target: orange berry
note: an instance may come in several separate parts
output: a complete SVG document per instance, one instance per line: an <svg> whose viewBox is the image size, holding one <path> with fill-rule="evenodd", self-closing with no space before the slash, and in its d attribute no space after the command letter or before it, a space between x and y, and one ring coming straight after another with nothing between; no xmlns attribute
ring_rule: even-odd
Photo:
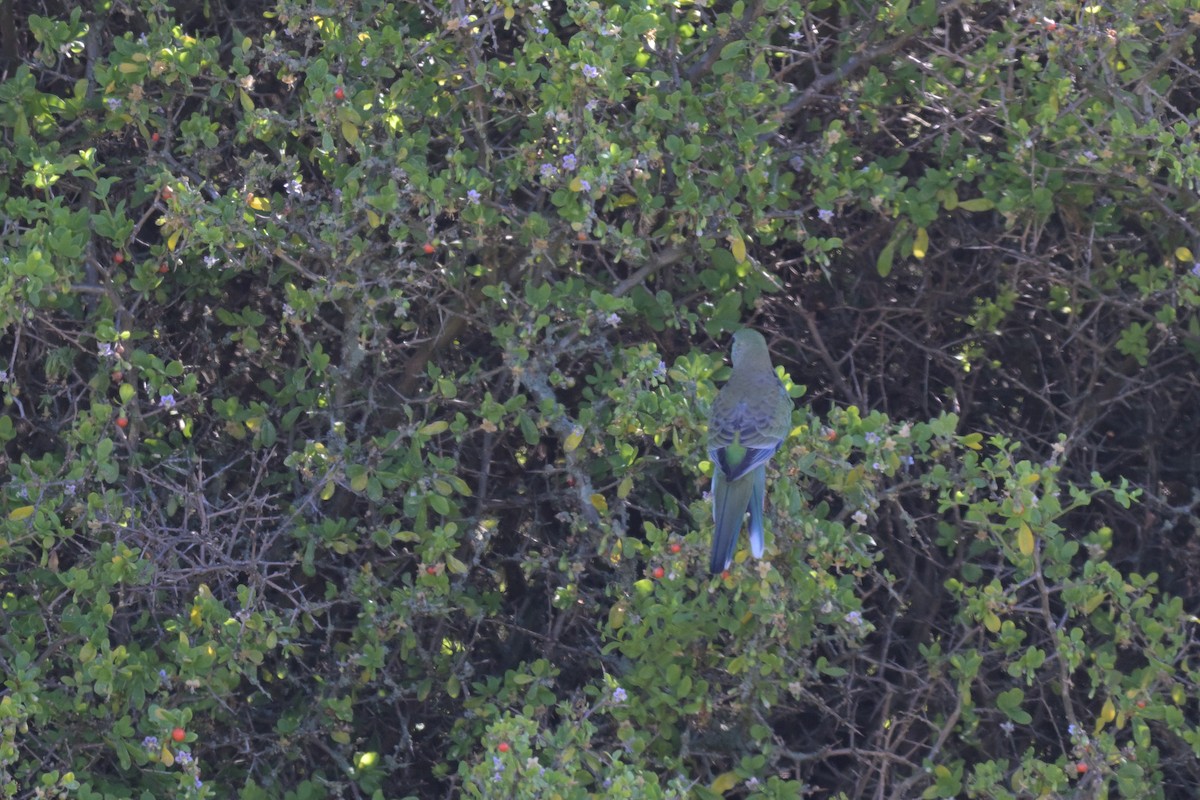
<svg viewBox="0 0 1200 800"><path fill-rule="evenodd" d="M510 748L508 743L503 741L498 744L497 748L500 753L505 753L509 752Z"/></svg>
<svg viewBox="0 0 1200 800"><path fill-rule="evenodd" d="M118 427L123 429L127 427L128 423L128 418L122 415L116 419L116 424Z"/></svg>
<svg viewBox="0 0 1200 800"><path fill-rule="evenodd" d="M185 738L186 734L185 730L181 727L175 727L171 733L171 738L176 742L182 742Z"/></svg>
<svg viewBox="0 0 1200 800"><path fill-rule="evenodd" d="M435 253L435 248L433 244L429 243L425 243L423 246L423 250L425 254L429 255Z"/></svg>
<svg viewBox="0 0 1200 800"><path fill-rule="evenodd" d="M1076 769L1077 773L1081 775L1086 773L1088 771L1088 767L1087 763L1083 762L1077 762Z"/></svg>
<svg viewBox="0 0 1200 800"><path fill-rule="evenodd" d="M113 258L114 262L119 265L123 263L125 259L124 255L120 252L116 252Z"/></svg>
<svg viewBox="0 0 1200 800"><path fill-rule="evenodd" d="M335 90L334 94L335 98L340 101L344 99L345 95L344 89L342 86L338 86Z"/></svg>
<svg viewBox="0 0 1200 800"><path fill-rule="evenodd" d="M681 552L682 546L678 543L672 543L669 548L670 552L673 554L677 554Z"/></svg>
<svg viewBox="0 0 1200 800"><path fill-rule="evenodd" d="M665 576L665 571L663 567L659 566L653 570L653 577L656 579L661 579Z"/></svg>
<svg viewBox="0 0 1200 800"><path fill-rule="evenodd" d="M1146 701L1142 700L1138 700L1136 704L1138 709L1144 709L1146 706Z"/></svg>

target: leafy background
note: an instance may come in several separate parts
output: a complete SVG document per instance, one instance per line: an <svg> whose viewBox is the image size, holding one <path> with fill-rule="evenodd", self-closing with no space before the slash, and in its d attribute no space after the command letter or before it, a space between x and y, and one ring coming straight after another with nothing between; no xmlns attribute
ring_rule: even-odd
<svg viewBox="0 0 1200 800"><path fill-rule="evenodd" d="M0 665L0 785L9 797L1026 798L1187 798L1200 782L1198 476L1199 285L1196 2L649 2L83 2L4 0L0 4L0 444ZM764 331L797 405L793 432L771 471L768 558L709 579L705 417L726 370L727 333L746 323Z"/></svg>

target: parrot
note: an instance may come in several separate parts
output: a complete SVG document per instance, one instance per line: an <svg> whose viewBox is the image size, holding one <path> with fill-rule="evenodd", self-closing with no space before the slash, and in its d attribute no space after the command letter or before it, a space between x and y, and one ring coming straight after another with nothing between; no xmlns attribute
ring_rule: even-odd
<svg viewBox="0 0 1200 800"><path fill-rule="evenodd" d="M793 404L772 366L766 341L760 333L751 329L741 329L734 334L731 355L732 373L714 401L709 422L708 454L714 465L711 490L715 528L711 553L710 572L715 576L727 569L733 558L745 515L750 514L749 526L751 549L755 558L761 558L764 550L763 513L767 463L780 447L790 431Z"/></svg>

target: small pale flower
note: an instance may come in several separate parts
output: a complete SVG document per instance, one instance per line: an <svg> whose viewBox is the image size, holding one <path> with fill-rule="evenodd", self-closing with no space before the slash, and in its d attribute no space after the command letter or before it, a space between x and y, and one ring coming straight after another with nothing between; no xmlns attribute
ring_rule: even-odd
<svg viewBox="0 0 1200 800"><path fill-rule="evenodd" d="M568 154L563 156L562 161L562 169L569 171L573 171L577 165L577 157L573 154Z"/></svg>
<svg viewBox="0 0 1200 800"><path fill-rule="evenodd" d="M621 321L619 315L614 312L605 317L605 322L609 325L614 327L619 325Z"/></svg>
<svg viewBox="0 0 1200 800"><path fill-rule="evenodd" d="M881 440L878 434L874 432L869 432L865 434L865 439L867 443L872 444L876 444Z"/></svg>
<svg viewBox="0 0 1200 800"><path fill-rule="evenodd" d="M852 516L852 520L857 524L860 525L865 525L867 521L867 516L865 512L861 510L857 510Z"/></svg>
<svg viewBox="0 0 1200 800"><path fill-rule="evenodd" d="M477 204L480 202L481 196L479 192L474 189L470 189L467 193L467 199L470 204Z"/></svg>
<svg viewBox="0 0 1200 800"><path fill-rule="evenodd" d="M804 37L803 31L791 31L788 36L789 40L795 43L800 42Z"/></svg>
<svg viewBox="0 0 1200 800"><path fill-rule="evenodd" d="M115 352L113 345L109 343L101 343L98 350L100 357L111 357Z"/></svg>
<svg viewBox="0 0 1200 800"><path fill-rule="evenodd" d="M829 223L833 219L834 215L834 211L827 209L819 209L818 212L818 216L821 221Z"/></svg>
<svg viewBox="0 0 1200 800"><path fill-rule="evenodd" d="M862 613L858 611L852 611L847 613L844 618L846 622L855 627L860 627L863 623Z"/></svg>
<svg viewBox="0 0 1200 800"><path fill-rule="evenodd" d="M664 361L660 359L657 364L652 374L656 378L660 380L666 376L667 369Z"/></svg>
<svg viewBox="0 0 1200 800"><path fill-rule="evenodd" d="M176 401L172 394L166 394L161 396L160 395L159 404L161 408L168 409L172 408L176 405Z"/></svg>
<svg viewBox="0 0 1200 800"><path fill-rule="evenodd" d="M582 68L582 72L585 77L589 79L594 79L600 75L600 70L596 67L592 65L584 65Z"/></svg>
<svg viewBox="0 0 1200 800"><path fill-rule="evenodd" d="M0 370L0 383L4 383L8 382L8 374L6 370Z"/></svg>
<svg viewBox="0 0 1200 800"><path fill-rule="evenodd" d="M552 177L557 173L557 167L550 163L543 163L539 169L542 176L547 178Z"/></svg>
<svg viewBox="0 0 1200 800"><path fill-rule="evenodd" d="M215 266L219 260L217 256L210 254L205 256L203 260L206 267L211 268Z"/></svg>
<svg viewBox="0 0 1200 800"><path fill-rule="evenodd" d="M115 111L121 107L122 103L121 99L117 98L108 98L104 101L110 110Z"/></svg>
<svg viewBox="0 0 1200 800"><path fill-rule="evenodd" d="M182 765L187 765L193 761L192 755L187 751L180 750L175 755L176 762Z"/></svg>
<svg viewBox="0 0 1200 800"><path fill-rule="evenodd" d="M549 28L542 24L537 24L534 29L535 33L542 35L547 35L549 32Z"/></svg>
<svg viewBox="0 0 1200 800"><path fill-rule="evenodd" d="M152 750L158 748L159 741L157 737L153 736L148 736L143 739L142 745L147 749Z"/></svg>
<svg viewBox="0 0 1200 800"><path fill-rule="evenodd" d="M1195 262L1190 270L1192 275L1200 277L1200 262Z"/></svg>
<svg viewBox="0 0 1200 800"><path fill-rule="evenodd" d="M580 186L582 191L587 192L591 190L590 182L585 179L580 179Z"/></svg>
<svg viewBox="0 0 1200 800"><path fill-rule="evenodd" d="M624 703L627 699L627 693L622 687L618 687L612 691L612 700L617 703Z"/></svg>
<svg viewBox="0 0 1200 800"><path fill-rule="evenodd" d="M198 789L202 788L203 784L200 778L196 776L194 783L195 788Z"/></svg>

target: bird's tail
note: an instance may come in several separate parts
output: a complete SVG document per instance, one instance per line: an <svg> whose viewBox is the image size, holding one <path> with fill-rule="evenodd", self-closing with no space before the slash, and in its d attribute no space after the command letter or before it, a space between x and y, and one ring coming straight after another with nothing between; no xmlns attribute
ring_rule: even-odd
<svg viewBox="0 0 1200 800"><path fill-rule="evenodd" d="M714 531L710 565L710 572L715 575L724 571L732 561L744 519L755 491L757 473L752 473L732 481L728 481L719 467L714 473L712 488L712 496L714 511Z"/></svg>

